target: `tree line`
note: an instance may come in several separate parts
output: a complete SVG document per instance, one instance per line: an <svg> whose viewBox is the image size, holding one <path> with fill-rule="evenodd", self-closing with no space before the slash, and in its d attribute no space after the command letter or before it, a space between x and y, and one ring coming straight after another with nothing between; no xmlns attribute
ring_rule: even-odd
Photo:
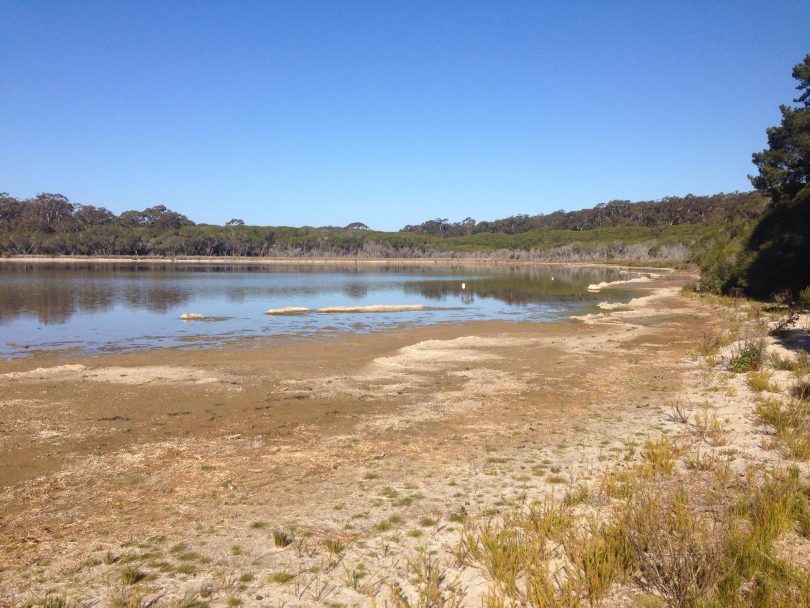
<svg viewBox="0 0 810 608"><path fill-rule="evenodd" d="M231 219L223 226L193 223L189 218L162 205L115 214L104 207L71 203L64 195L44 193L22 201L4 193L0 195L0 255L175 256L247 256L306 257L310 256L397 257L471 256L477 254L500 257L549 257L555 259L654 259L664 257L684 262L686 249L702 232L674 230L698 220L702 226L729 216L734 208L762 205L763 196L751 192L698 197L669 198L659 202L628 203L620 200L590 209L535 216L517 216L491 222L476 222L470 218L453 225L442 219L424 223L422 230L409 227L396 233L375 231L359 221L344 227L304 227L250 226L238 218ZM664 238L665 232L678 238Z"/></svg>
<svg viewBox="0 0 810 608"><path fill-rule="evenodd" d="M660 200L633 202L626 200L613 200L591 208L567 212L562 210L547 214L527 215L517 215L492 221L477 222L469 217L459 222L450 222L446 219L437 218L417 225L407 225L400 231L449 237L481 233L493 233L516 234L544 229L581 231L607 227L636 226L670 226L684 224L712 224L724 220L739 207L753 203L764 203L766 199L760 192L744 192L722 193L706 196L687 195L682 197L666 197Z"/></svg>

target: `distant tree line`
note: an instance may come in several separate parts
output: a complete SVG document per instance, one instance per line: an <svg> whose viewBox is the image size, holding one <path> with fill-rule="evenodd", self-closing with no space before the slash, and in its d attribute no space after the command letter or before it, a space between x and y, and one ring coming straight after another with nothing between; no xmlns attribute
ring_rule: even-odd
<svg viewBox="0 0 810 608"><path fill-rule="evenodd" d="M627 200L616 200L599 204L592 208L567 212L562 210L547 214L511 216L503 219L477 222L470 216L459 222L450 222L446 219L437 218L417 225L407 225L400 231L446 237L459 236L480 233L493 233L516 234L540 230L566 230L581 231L607 227L636 226L670 226L684 224L711 224L719 222L735 212L737 208L766 200L760 192L734 192L704 196L688 195L681 197L666 197L657 201L631 202Z"/></svg>

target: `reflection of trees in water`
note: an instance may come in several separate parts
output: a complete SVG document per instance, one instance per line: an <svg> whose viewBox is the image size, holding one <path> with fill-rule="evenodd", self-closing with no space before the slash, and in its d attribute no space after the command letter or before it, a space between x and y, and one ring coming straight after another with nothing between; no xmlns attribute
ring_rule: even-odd
<svg viewBox="0 0 810 608"><path fill-rule="evenodd" d="M446 280L416 281L406 283L404 287L406 293L417 294L432 300L443 300L450 296L457 297L465 304L472 304L476 297L497 299L511 305L523 305L539 302L579 300L593 297L586 289L589 284L597 282L615 280L620 275L616 269L550 267L534 268L530 267L510 270L492 275L480 278ZM460 287L465 282L465 288Z"/></svg>
<svg viewBox="0 0 810 608"><path fill-rule="evenodd" d="M354 299L361 299L368 295L369 291L369 287L368 283L356 282L351 282L343 286L342 292Z"/></svg>
<svg viewBox="0 0 810 608"><path fill-rule="evenodd" d="M476 297L494 298L515 305L546 301L573 300L587 296L588 283L613 280L619 277L619 270L607 268L537 267L447 266L406 266L393 263L385 266L339 265L315 266L311 265L267 266L224 265L210 266L188 265L83 265L79 266L11 265L0 267L0 322L8 322L22 315L33 315L43 324L64 324L76 313L95 313L107 311L120 303L130 308L163 313L187 303L200 289L224 294L232 302L241 302L249 296L266 291L268 297L282 294L299 295L314 295L337 289L356 300L366 297L374 287L374 282L364 282L360 277L365 274L383 275L387 273L423 277L427 280L406 280L402 283L404 292L435 300L453 296L468 304L474 303ZM309 281L287 285L198 285L185 282L190 273L242 273L313 274L326 272L357 275L358 279L325 284ZM452 280L439 278L450 273L458 275ZM466 290L461 289L461 282L466 283Z"/></svg>
<svg viewBox="0 0 810 608"><path fill-rule="evenodd" d="M35 316L42 324L65 324L77 313L96 313L108 311L120 302L132 308L143 308L155 312L164 312L187 301L190 297L188 291L169 284L155 284L148 280L113 280L123 278L106 268L101 272L84 268L60 269L33 267L7 267L2 270L3 287L0 291L0 321L7 322L24 315ZM127 279L138 278L129 267Z"/></svg>
<svg viewBox="0 0 810 608"><path fill-rule="evenodd" d="M128 285L120 292L120 301L131 308L148 310L152 312L164 313L190 300L192 294L186 289L169 285L155 285L148 281L132 285Z"/></svg>

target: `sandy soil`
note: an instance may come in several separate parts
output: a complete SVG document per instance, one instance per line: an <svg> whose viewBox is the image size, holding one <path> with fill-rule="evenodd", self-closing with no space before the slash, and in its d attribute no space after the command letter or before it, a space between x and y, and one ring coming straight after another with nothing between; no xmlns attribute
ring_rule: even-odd
<svg viewBox="0 0 810 608"><path fill-rule="evenodd" d="M730 381L721 386L692 357L703 337L724 323L709 307L678 294L687 277L672 275L640 284L639 296L623 307L554 324L467 323L331 339L327 342L281 340L201 351L163 350L65 360L43 358L0 363L0 605L16 605L54 589L97 606L133 591L167 605L179 598L199 597L213 605L383 605L393 584L409 590L408 557L421 546L441 556L451 555L464 515L494 515L519 498L558 494L594 479L605 466L649 436L671 428L670 407L677 400L708 403L720 413L751 458L767 460L746 410L732 407L731 395L748 390ZM487 583L478 572L457 571L470 606L478 605ZM128 568L144 578L130 585Z"/></svg>

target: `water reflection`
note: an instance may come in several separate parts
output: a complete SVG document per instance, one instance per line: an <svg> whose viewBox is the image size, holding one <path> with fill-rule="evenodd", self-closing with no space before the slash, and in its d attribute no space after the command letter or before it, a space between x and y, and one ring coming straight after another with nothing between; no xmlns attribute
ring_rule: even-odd
<svg viewBox="0 0 810 608"><path fill-rule="evenodd" d="M382 267L358 265L336 266L293 265L275 266L223 265L204 266L194 265L29 265L0 263L0 324L7 325L19 317L30 317L45 325L66 324L75 314L92 315L107 312L121 306L129 310L165 314L188 305L193 301L218 300L236 305L257 301L266 302L276 301L283 305L293 298L303 302L322 297L330 305L329 294L338 294L355 301L369 300L383 292L390 300L395 294L437 302L471 305L478 299L493 299L512 307L547 302L572 302L593 297L586 292L588 283L617 279L618 271L608 268L460 266L456 267L406 266L391 265Z"/></svg>

